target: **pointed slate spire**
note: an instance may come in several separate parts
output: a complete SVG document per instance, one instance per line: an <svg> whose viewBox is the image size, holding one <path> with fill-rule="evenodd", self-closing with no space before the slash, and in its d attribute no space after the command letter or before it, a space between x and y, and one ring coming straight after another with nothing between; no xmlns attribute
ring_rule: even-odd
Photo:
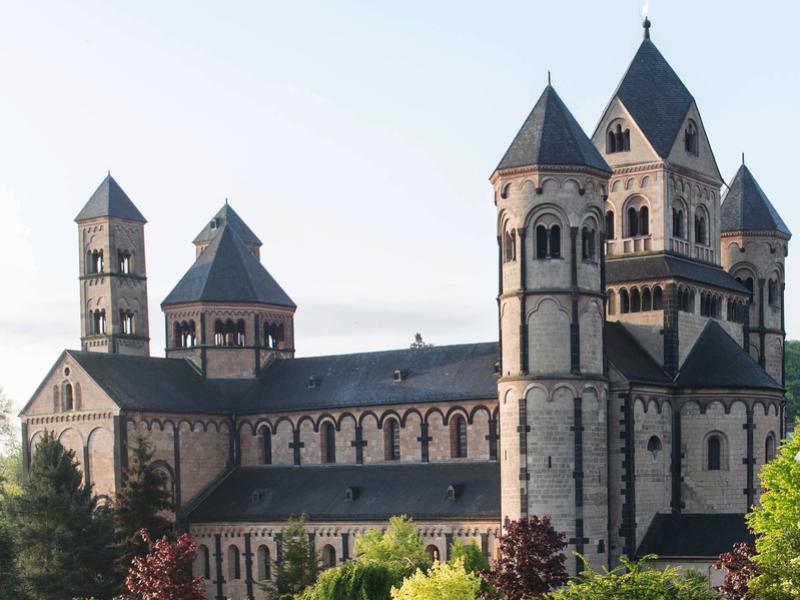
<svg viewBox="0 0 800 600"><path fill-rule="evenodd" d="M581 166L590 167L610 173L611 170L551 85L548 85L538 100L497 167L497 170L536 165L559 166Z"/></svg>
<svg viewBox="0 0 800 600"><path fill-rule="evenodd" d="M147 221L108 171L108 174L75 219L78 222L98 217L113 217L145 223Z"/></svg>
<svg viewBox="0 0 800 600"><path fill-rule="evenodd" d="M737 172L721 205L721 231L775 231L788 235L792 234L759 185L744 162Z"/></svg>
<svg viewBox="0 0 800 600"><path fill-rule="evenodd" d="M613 97L618 97L661 158L667 158L679 133L689 110L695 100L676 73L650 39L649 32L649 19L644 19L645 37L631 63Z"/></svg>
<svg viewBox="0 0 800 600"><path fill-rule="evenodd" d="M213 240L162 303L162 306L192 302L209 302L258 303L292 307L296 306L286 293L247 247L232 225L224 224L218 231Z"/></svg>
<svg viewBox="0 0 800 600"><path fill-rule="evenodd" d="M225 203L215 215L196 237L192 242L195 244L210 242L217 234L223 225L229 225L239 236L246 244L261 246L262 242L259 239L228 202L227 197Z"/></svg>

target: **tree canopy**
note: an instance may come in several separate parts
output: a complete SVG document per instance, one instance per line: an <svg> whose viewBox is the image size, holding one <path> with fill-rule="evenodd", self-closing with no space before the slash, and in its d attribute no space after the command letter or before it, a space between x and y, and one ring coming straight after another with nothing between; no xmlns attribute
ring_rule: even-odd
<svg viewBox="0 0 800 600"><path fill-rule="evenodd" d="M424 543L412 520L405 516L395 516L390 519L389 526L385 532L375 529L356 536L355 545L355 552L358 562L372 562L386 566L394 575L399 580L413 573L418 569L426 570L430 565L430 561L425 551Z"/></svg>
<svg viewBox="0 0 800 600"><path fill-rule="evenodd" d="M411 576L406 578L399 588L394 588L391 593L392 600L476 600L480 591L481 580L478 575L468 572L464 566L464 559L460 558L453 563L447 563L435 562L427 573L419 569Z"/></svg>

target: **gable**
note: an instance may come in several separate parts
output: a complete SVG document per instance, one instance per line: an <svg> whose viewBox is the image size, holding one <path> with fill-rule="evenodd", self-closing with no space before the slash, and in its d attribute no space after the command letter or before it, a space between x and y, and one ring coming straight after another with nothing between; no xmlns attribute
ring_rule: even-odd
<svg viewBox="0 0 800 600"><path fill-rule="evenodd" d="M63 404L66 384L71 384L73 389L73 397L76 408L82 411L111 411L115 413L119 412L119 407L105 391L68 351L64 351L45 377L21 412L20 416L48 415L54 413L56 408L55 401L57 396L60 407L59 412L64 412L65 408Z"/></svg>
<svg viewBox="0 0 800 600"><path fill-rule="evenodd" d="M639 126L625 107L618 98L613 98L603 115L592 137L592 142L606 162L613 168L619 167L628 164L658 161L659 156ZM618 123L621 127L622 131L629 130L630 134L630 150L618 152L609 152L607 136L610 129L616 130Z"/></svg>
<svg viewBox="0 0 800 600"><path fill-rule="evenodd" d="M715 157L698 109L696 103L693 101L684 119L672 146L668 159L671 164L677 165L706 176L717 181L721 181L721 174L718 168ZM696 128L698 153L694 154L686 150L686 143L685 134L690 124Z"/></svg>

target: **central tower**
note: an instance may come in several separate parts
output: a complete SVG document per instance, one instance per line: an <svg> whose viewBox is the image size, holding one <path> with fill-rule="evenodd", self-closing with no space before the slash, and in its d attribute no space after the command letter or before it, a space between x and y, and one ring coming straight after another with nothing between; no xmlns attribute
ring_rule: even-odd
<svg viewBox="0 0 800 600"><path fill-rule="evenodd" d="M503 519L550 515L555 529L566 534L571 549L585 555L592 565L604 564L608 541L607 440L607 385L603 339L604 307L603 207L610 170L551 85L547 86L490 179L495 191L500 262L499 293L498 297L501 347L501 376L498 383L501 429L501 513Z"/></svg>

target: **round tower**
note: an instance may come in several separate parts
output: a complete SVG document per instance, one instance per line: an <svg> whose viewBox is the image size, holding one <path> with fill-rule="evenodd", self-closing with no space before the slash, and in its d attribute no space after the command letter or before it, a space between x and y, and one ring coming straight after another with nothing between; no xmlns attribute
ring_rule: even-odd
<svg viewBox="0 0 800 600"><path fill-rule="evenodd" d="M582 553L594 565L606 564L608 540L607 441L607 383L603 342L604 308L603 206L610 169L552 87L547 86L492 176L497 208L497 229L500 255L498 300L501 350L501 375L498 383L501 429L501 513L503 520L549 515L556 530L566 534L570 550Z"/></svg>
<svg viewBox="0 0 800 600"><path fill-rule="evenodd" d="M745 329L745 346L751 355L777 383L784 385L784 351L785 329L784 293L785 283L785 263L791 233L744 162L732 181L721 207L721 246L723 267L751 292L751 296Z"/></svg>

